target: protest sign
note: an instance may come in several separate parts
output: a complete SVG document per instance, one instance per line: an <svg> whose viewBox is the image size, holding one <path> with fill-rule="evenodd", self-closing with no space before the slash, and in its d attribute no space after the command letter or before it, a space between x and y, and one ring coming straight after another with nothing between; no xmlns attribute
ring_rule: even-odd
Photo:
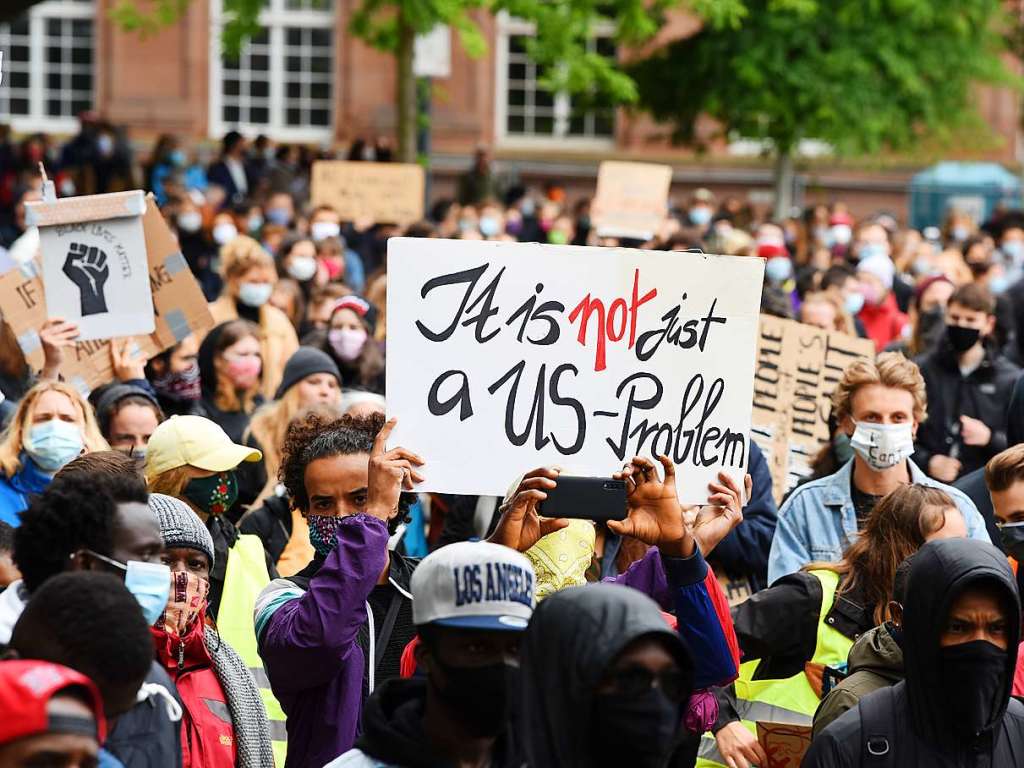
<svg viewBox="0 0 1024 768"><path fill-rule="evenodd" d="M764 451L771 470L775 499L780 502L786 493L811 472L810 462L822 447L832 439L828 424L832 395L846 367L858 359L874 359L874 345L870 340L857 338L784 319L765 315L761 316L753 399L752 437Z"/></svg>
<svg viewBox="0 0 1024 768"><path fill-rule="evenodd" d="M799 768L811 743L812 727L806 726L757 721L756 725L758 741L768 757L768 761L764 768Z"/></svg>
<svg viewBox="0 0 1024 768"><path fill-rule="evenodd" d="M600 164L596 192L591 208L591 216L600 237L621 237L648 240L657 232L667 214L672 171L671 166L631 162L605 161Z"/></svg>
<svg viewBox="0 0 1024 768"><path fill-rule="evenodd" d="M164 221L154 201L150 196L142 221L149 271L147 292L151 297L155 319L153 333L133 338L140 353L148 358L166 349L192 333L200 333L213 325L206 301L179 248L176 238ZM0 275L0 307L3 311L3 320L9 324L30 366L35 370L41 369L44 361L39 331L48 316L45 292L37 261ZM109 340L86 340L65 351L61 374L83 393L114 379ZM52 316L61 316L61 308L55 308Z"/></svg>
<svg viewBox="0 0 1024 768"><path fill-rule="evenodd" d="M423 219L425 179L422 166L414 164L333 161L318 161L313 163L311 181L311 198L314 206L330 206L346 221L365 219L383 223L407 224Z"/></svg>
<svg viewBox="0 0 1024 768"><path fill-rule="evenodd" d="M142 191L132 191L30 203L26 204L26 221L39 228L43 278L47 306L52 308L50 317L59 316L78 325L82 341L150 333L154 330L153 307L150 293L147 289L147 259L141 217L147 207Z"/></svg>
<svg viewBox="0 0 1024 768"><path fill-rule="evenodd" d="M677 483L683 503L706 503L709 485L723 469L741 484L747 463L754 361L763 260L738 257L518 243L396 238L388 242L387 410L399 420L392 440L425 456L425 490L503 496L517 474L538 466L558 464L575 475L609 476L635 455L667 454L677 466Z"/></svg>

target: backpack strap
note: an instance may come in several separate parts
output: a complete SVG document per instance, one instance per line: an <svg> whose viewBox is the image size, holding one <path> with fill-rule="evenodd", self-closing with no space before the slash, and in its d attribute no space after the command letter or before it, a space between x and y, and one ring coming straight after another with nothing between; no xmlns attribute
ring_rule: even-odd
<svg viewBox="0 0 1024 768"><path fill-rule="evenodd" d="M861 765L873 768L896 768L894 749L895 696L892 685L880 690L869 707L859 706L860 711L862 746Z"/></svg>

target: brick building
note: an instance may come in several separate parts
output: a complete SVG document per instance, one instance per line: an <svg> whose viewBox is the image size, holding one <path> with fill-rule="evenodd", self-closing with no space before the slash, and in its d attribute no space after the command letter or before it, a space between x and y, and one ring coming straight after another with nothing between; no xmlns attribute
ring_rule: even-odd
<svg viewBox="0 0 1024 768"><path fill-rule="evenodd" d="M225 61L218 50L222 0L192 0L182 22L145 39L119 30L107 17L115 0L46 0L13 24L0 25L0 50L4 50L3 83L0 87L0 122L10 123L16 131L74 132L76 114L90 108L110 120L130 127L132 138L142 141L167 131L200 141L237 127L251 136L263 132L279 140L343 147L356 138L392 134L395 122L393 61L347 35L350 0L264 0L263 33L249 43L238 62ZM474 61L453 43L450 77L434 80L432 108L434 167L442 192L478 142L491 144L503 166L530 183L555 178L581 194L591 191L597 160L613 156L672 162L679 192L698 184L767 201L772 171L746 142L716 145L710 154L699 158L668 143L665 129L625 109L574 110L571 97L539 89L537 69L524 54L523 39L531 28L512 19L480 15L478 21L488 43L488 54ZM907 180L915 168L890 164L869 168L847 163L810 162L798 176L804 201L842 198L864 212L884 208L904 213ZM997 146L961 155L1017 164L1021 122L1019 100L1007 91L980 91L980 109L999 140ZM692 19L679 15L662 30L661 38L680 37L696 27ZM599 33L592 42L593 50L615 56L613 41Z"/></svg>

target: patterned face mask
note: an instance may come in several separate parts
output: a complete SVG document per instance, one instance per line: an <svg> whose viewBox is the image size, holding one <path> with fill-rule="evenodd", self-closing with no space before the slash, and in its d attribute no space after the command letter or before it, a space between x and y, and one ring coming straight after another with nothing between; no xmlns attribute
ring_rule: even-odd
<svg viewBox="0 0 1024 768"><path fill-rule="evenodd" d="M308 515L308 521L310 542L315 550L321 555L326 556L333 550L336 544L336 532L342 518L338 516Z"/></svg>
<svg viewBox="0 0 1024 768"><path fill-rule="evenodd" d="M186 635L206 606L210 586L208 581L194 573L183 571L171 572L171 586L166 609L156 623L156 627L179 637Z"/></svg>
<svg viewBox="0 0 1024 768"><path fill-rule="evenodd" d="M234 504L238 496L238 488L236 476L233 470L204 477L195 478L186 485L183 491L183 496L208 515L218 515L226 513Z"/></svg>

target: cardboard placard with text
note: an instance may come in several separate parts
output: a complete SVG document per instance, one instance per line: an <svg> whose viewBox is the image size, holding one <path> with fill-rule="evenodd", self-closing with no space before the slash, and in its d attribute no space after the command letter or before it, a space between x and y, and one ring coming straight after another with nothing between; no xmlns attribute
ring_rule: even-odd
<svg viewBox="0 0 1024 768"><path fill-rule="evenodd" d="M768 763L762 768L799 768L807 751L810 747L812 730L811 726L805 726L757 721L756 725L758 741L768 757Z"/></svg>
<svg viewBox="0 0 1024 768"><path fill-rule="evenodd" d="M331 206L344 221L369 220L374 222L404 225L421 220L424 215L425 176L423 167L416 164L336 161L318 161L313 163L311 181L311 201L314 206Z"/></svg>
<svg viewBox="0 0 1024 768"><path fill-rule="evenodd" d="M653 237L665 219L668 209L668 199L672 176L671 166L635 162L603 161L599 168L596 192L591 207L591 216L599 236L647 240Z"/></svg>
<svg viewBox="0 0 1024 768"><path fill-rule="evenodd" d="M207 303L181 252L176 238L167 225L150 195L142 221L149 271L149 288L152 298L155 329L151 334L135 336L134 340L140 352L148 358L170 347L191 333L200 333L214 324ZM36 262L0 275L0 307L5 322L9 324L30 366L37 371L42 368L44 361L39 331L48 316L43 282ZM109 339L82 341L65 350L61 375L81 391L86 392L112 380L113 374ZM59 307L51 315L61 317Z"/></svg>
<svg viewBox="0 0 1024 768"><path fill-rule="evenodd" d="M663 253L628 249L393 237L388 244L387 411L399 421L391 440L424 456L425 491L502 496L517 475L539 466L561 465L568 474L608 477L636 455L668 454L676 466L677 485L682 503L706 503L709 483L723 470L742 487L747 461L755 351L763 267L761 259L681 253L667 260Z"/></svg>
<svg viewBox="0 0 1024 768"><path fill-rule="evenodd" d="M874 342L763 314L760 321L754 384L752 427L751 436L763 450L771 470L774 495L778 503L804 477L811 473L810 463L821 448L831 440L828 425L832 395L846 367L858 359L874 359Z"/></svg>

